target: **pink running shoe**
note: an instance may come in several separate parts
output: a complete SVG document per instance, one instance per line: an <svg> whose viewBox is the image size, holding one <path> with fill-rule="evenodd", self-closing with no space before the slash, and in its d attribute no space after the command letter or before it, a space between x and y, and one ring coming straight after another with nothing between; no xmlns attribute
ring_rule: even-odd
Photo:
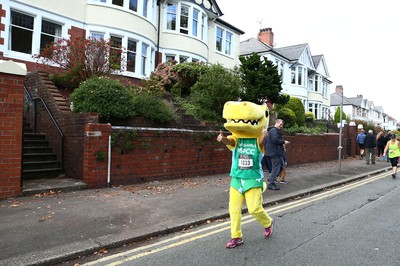
<svg viewBox="0 0 400 266"><path fill-rule="evenodd" d="M242 238L233 238L226 244L226 248L230 248L228 249L235 248L237 246L244 244L244 242Z"/></svg>
<svg viewBox="0 0 400 266"><path fill-rule="evenodd" d="M268 238L272 235L273 231L274 221L273 219L271 225L267 228L265 228L264 237L267 238Z"/></svg>

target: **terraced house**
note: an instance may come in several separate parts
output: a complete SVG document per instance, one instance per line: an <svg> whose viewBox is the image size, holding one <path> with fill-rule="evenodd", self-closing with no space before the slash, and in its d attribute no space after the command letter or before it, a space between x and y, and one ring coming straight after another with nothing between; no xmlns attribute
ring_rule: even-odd
<svg viewBox="0 0 400 266"><path fill-rule="evenodd" d="M125 54L121 63L122 75L137 79L142 79L148 76L159 63L174 60L179 62L192 61L199 61L222 64L226 67L232 67L238 63L240 35L244 33L239 29L220 19L223 14L215 0L182 0L178 1L164 0L70 0L66 1L54 0L7 0L0 3L0 55L2 60L11 60L25 63L29 71L40 68L32 58L43 47L62 38L81 37L111 40L113 45L123 48Z"/></svg>

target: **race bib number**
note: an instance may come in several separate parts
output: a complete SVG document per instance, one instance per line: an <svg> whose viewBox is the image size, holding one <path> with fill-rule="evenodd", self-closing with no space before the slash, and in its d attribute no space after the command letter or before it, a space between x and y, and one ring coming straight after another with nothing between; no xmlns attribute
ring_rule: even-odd
<svg viewBox="0 0 400 266"><path fill-rule="evenodd" d="M245 170L247 169L251 169L253 166L253 158L251 156L241 155L238 162L239 169Z"/></svg>

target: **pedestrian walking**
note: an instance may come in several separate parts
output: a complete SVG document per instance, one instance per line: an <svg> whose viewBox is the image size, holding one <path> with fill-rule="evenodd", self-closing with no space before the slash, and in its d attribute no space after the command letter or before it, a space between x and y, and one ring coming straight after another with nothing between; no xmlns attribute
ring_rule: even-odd
<svg viewBox="0 0 400 266"><path fill-rule="evenodd" d="M384 149L386 145L387 141L386 140L384 131L380 131L377 135L376 137L377 147L377 157L378 161L380 160L383 155L384 157Z"/></svg>
<svg viewBox="0 0 400 266"><path fill-rule="evenodd" d="M385 143L386 141L385 146L386 148L386 144L391 140L392 131L388 131L387 135L385 137ZM388 151L384 153L385 157L387 162L389 162L389 157L387 153Z"/></svg>
<svg viewBox="0 0 400 266"><path fill-rule="evenodd" d="M365 136L365 132L362 128L359 134L358 134L356 138L356 142L358 143L360 150L360 160L362 160L364 155L364 142L365 138L366 134Z"/></svg>
<svg viewBox="0 0 400 266"><path fill-rule="evenodd" d="M397 168L398 162L400 155L400 143L397 139L396 141L396 135L392 133L391 135L390 133L390 140L386 145L384 152L385 155L387 151L388 152L388 156L391 163L392 169L392 177L393 179L396 178Z"/></svg>
<svg viewBox="0 0 400 266"><path fill-rule="evenodd" d="M284 140L282 136L281 131L284 125L284 121L280 119L277 119L273 127L269 128L268 135L266 142L266 152L267 156L271 158L271 171L270 175L268 179L268 183L267 188L273 190L279 190L279 187L276 186L276 178L279 173L281 168L284 168L283 158L284 154L284 146L291 142Z"/></svg>
<svg viewBox="0 0 400 266"><path fill-rule="evenodd" d="M376 139L374 135L372 130L369 130L365 137L364 142L365 152L366 164L369 165L371 160L372 165L373 164L375 164L375 157Z"/></svg>

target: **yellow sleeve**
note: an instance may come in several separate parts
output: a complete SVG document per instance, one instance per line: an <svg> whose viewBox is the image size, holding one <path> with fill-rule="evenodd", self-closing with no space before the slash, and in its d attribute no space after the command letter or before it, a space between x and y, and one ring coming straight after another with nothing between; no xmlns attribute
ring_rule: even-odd
<svg viewBox="0 0 400 266"><path fill-rule="evenodd" d="M233 139L235 141L235 145L234 146L228 145L226 145L229 150L231 150L235 149L236 146L238 141L237 142L238 138L232 135L227 136L228 139Z"/></svg>

